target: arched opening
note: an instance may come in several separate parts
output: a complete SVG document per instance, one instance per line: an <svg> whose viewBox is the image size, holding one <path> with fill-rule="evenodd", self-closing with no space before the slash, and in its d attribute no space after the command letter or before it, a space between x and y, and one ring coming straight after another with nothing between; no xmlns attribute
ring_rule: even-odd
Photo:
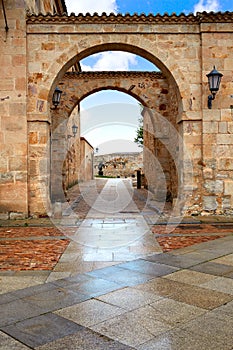
<svg viewBox="0 0 233 350"><path fill-rule="evenodd" d="M122 43L113 42L115 43L109 43L97 45L92 46L82 50L80 53L74 55L69 61L65 62L55 78L52 85L49 93L48 100L51 101L54 89L58 84L66 73L74 68L75 71L78 72L82 69L80 64L83 60L84 64L88 57L105 52L123 52L133 54L143 60L148 62L149 71L154 65L155 71L158 70L162 72L168 80L169 86L173 92L178 105L178 112L180 117L183 109L181 97L178 86L174 77L170 71L162 61L157 57L150 52L142 48L135 45ZM73 52L73 48L69 51ZM182 74L179 70L180 76Z"/></svg>
<svg viewBox="0 0 233 350"><path fill-rule="evenodd" d="M79 107L82 100L96 92L103 90L115 90L123 92L135 98L143 107L147 109L144 115L144 123L143 127L146 137L146 147L150 152L144 152L145 164L148 164L148 178L153 179L148 187L152 192L156 192L158 187L158 182L156 179L156 167L151 167L151 157L159 158L163 162L158 161L163 184L165 181L167 186L163 185L162 198L177 198L178 185L177 160L179 149L178 145L176 148L175 161L174 158L174 153L170 144L171 138L169 134L179 131L176 122L179 116L181 108L180 98L177 86L171 74L158 59L142 49L125 44L118 45L114 43L107 46L106 45L96 46L85 50L66 63L56 78L60 77L57 86L62 89L63 93L61 101L60 108L52 111L51 164L51 190L50 197L52 202L57 201L64 201L67 184L64 188L64 174L68 173L64 169L64 162L66 170L76 157L75 152L69 150L68 155L65 156L67 147L70 148L71 138L68 141L67 128L70 120L74 120L75 112L79 120ZM126 72L122 71L86 72L81 72L81 60L93 54L106 52L106 49L119 52L119 50L136 54L141 54L142 58L148 60L152 65L156 64L162 68L162 72L155 67L155 71L147 72L137 72L139 71ZM78 178L72 177L68 170L69 176L68 187L78 181ZM166 130L166 136L163 129L163 121L168 124L165 128ZM173 131L168 131L170 123L173 127ZM58 189L62 187L62 192Z"/></svg>

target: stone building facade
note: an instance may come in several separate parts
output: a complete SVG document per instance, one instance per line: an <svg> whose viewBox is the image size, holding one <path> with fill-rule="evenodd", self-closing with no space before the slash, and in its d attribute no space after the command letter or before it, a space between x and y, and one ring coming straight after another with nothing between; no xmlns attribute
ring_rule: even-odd
<svg viewBox="0 0 233 350"><path fill-rule="evenodd" d="M113 15L81 15L77 16L64 14L65 6L59 11L52 7L51 14L39 13L36 9L30 8L35 14L25 12L33 2L10 0L4 1L7 21L7 27L4 19L2 6L0 2L0 38L1 42L0 67L1 76L0 87L0 138L1 154L0 211L3 216L12 216L43 215L48 212L51 202L51 167L56 170L56 186L62 191L62 166L64 162L64 152L67 142L65 134L69 117L82 99L99 89L108 89L113 85L106 83L98 88L82 85L77 98L77 91L64 89L67 83L67 74L81 74L76 68L82 59L92 54L108 50L118 50L130 52L141 56L153 63L159 68L166 84L163 90L158 90L158 83L145 76L136 85L121 78L117 89L135 97L144 107L144 129L148 134L145 141L147 152L144 165L155 187L161 182L164 192L169 185L176 199L175 203L183 213L233 213L233 118L232 114L233 74L233 13L203 13L184 15ZM206 106L209 92L206 74L215 66L223 75L221 86L211 109ZM60 106L53 110L52 99L55 88L64 85ZM57 141L58 150L55 163L52 150ZM164 103L157 103L160 98L165 98ZM93 75L90 80L95 84ZM153 157L154 164L150 164Z"/></svg>
<svg viewBox="0 0 233 350"><path fill-rule="evenodd" d="M41 13L45 15L48 13L54 14L57 13L62 14L67 12L66 6L64 0L25 0L26 10L30 13L38 14Z"/></svg>
<svg viewBox="0 0 233 350"><path fill-rule="evenodd" d="M88 181L93 179L94 174L93 173L93 166L94 150L92 145L83 137L80 138L81 146L80 144L81 158L80 156L81 160L79 170L79 181L82 182Z"/></svg>

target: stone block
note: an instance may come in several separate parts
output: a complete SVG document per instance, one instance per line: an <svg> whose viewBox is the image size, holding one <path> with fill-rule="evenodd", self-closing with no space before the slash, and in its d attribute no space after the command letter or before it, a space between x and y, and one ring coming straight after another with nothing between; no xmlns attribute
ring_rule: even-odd
<svg viewBox="0 0 233 350"><path fill-rule="evenodd" d="M15 212L10 212L9 217L12 221L13 220L23 219L27 218L27 215L25 213Z"/></svg>
<svg viewBox="0 0 233 350"><path fill-rule="evenodd" d="M217 209L218 205L216 198L216 196L203 196L203 209L207 211L213 211Z"/></svg>
<svg viewBox="0 0 233 350"><path fill-rule="evenodd" d="M227 134L228 130L228 127L227 122L219 122L219 133L223 134Z"/></svg>
<svg viewBox="0 0 233 350"><path fill-rule="evenodd" d="M25 143L17 143L16 145L15 143L13 150L13 154L19 156L17 155L22 156L27 156L27 144Z"/></svg>
<svg viewBox="0 0 233 350"><path fill-rule="evenodd" d="M0 213L0 220L8 220L9 218L9 213Z"/></svg>
<svg viewBox="0 0 233 350"><path fill-rule="evenodd" d="M41 45L41 49L44 50L49 51L53 51L55 48L55 44L54 42L51 42L47 43L42 43Z"/></svg>
<svg viewBox="0 0 233 350"><path fill-rule="evenodd" d="M233 181L231 180L226 180L224 183L224 193L225 195L229 195L233 196Z"/></svg>
<svg viewBox="0 0 233 350"><path fill-rule="evenodd" d="M221 120L221 114L220 110L212 109L204 109L203 112L203 120L204 122L219 121Z"/></svg>
<svg viewBox="0 0 233 350"><path fill-rule="evenodd" d="M26 183L28 179L27 176L27 171L22 172L18 171L16 172L15 173L15 181L20 182Z"/></svg>
<svg viewBox="0 0 233 350"><path fill-rule="evenodd" d="M232 122L232 113L230 108L229 107L229 97L227 98L228 108L222 109L221 112L221 121Z"/></svg>
<svg viewBox="0 0 233 350"><path fill-rule="evenodd" d="M1 155L0 169L0 173L7 173L8 167L8 160L7 158L3 158Z"/></svg>
<svg viewBox="0 0 233 350"><path fill-rule="evenodd" d="M204 184L204 189L205 187L206 191L212 194L219 194L223 192L223 181L219 180L206 180Z"/></svg>
<svg viewBox="0 0 233 350"><path fill-rule="evenodd" d="M216 145L210 144L205 145L207 144L203 145L203 155L204 163L206 159L210 158L214 158L216 155Z"/></svg>
<svg viewBox="0 0 233 350"><path fill-rule="evenodd" d="M228 58L225 58L224 61L224 70L232 70L232 57Z"/></svg>
<svg viewBox="0 0 233 350"><path fill-rule="evenodd" d="M15 82L15 89L21 91L25 91L26 89L26 78L24 77L16 77Z"/></svg>
<svg viewBox="0 0 233 350"><path fill-rule="evenodd" d="M204 121L203 124L203 133L206 134L217 134L218 132L218 122L216 121Z"/></svg>
<svg viewBox="0 0 233 350"><path fill-rule="evenodd" d="M12 171L22 171L27 170L27 158L24 156L16 156L14 157L10 157L9 160L9 170Z"/></svg>
<svg viewBox="0 0 233 350"><path fill-rule="evenodd" d="M229 145L233 145L233 134L218 134L217 137L217 144L221 144L225 145L223 144Z"/></svg>
<svg viewBox="0 0 233 350"><path fill-rule="evenodd" d="M216 145L217 141L217 134L203 134L202 140L203 138L203 143L204 145L208 145L212 144Z"/></svg>
<svg viewBox="0 0 233 350"><path fill-rule="evenodd" d="M13 91L14 89L14 79L12 78L8 78L10 79L4 79L2 80L1 78L0 83L0 91Z"/></svg>
<svg viewBox="0 0 233 350"><path fill-rule="evenodd" d="M38 144L38 132L34 132L36 131L32 132L29 132L29 144Z"/></svg>
<svg viewBox="0 0 233 350"><path fill-rule="evenodd" d="M14 118L8 117L2 117L2 128L7 131L17 132L20 131L24 132L26 136L26 124L25 119L23 119L20 117L14 116Z"/></svg>
<svg viewBox="0 0 233 350"><path fill-rule="evenodd" d="M1 173L0 174L0 183L1 185L6 184L13 183L14 181L14 175L13 173L8 171L9 172Z"/></svg>
<svg viewBox="0 0 233 350"><path fill-rule="evenodd" d="M218 158L231 158L233 154L233 145L227 144L229 145L218 145L215 149L215 156Z"/></svg>
<svg viewBox="0 0 233 350"><path fill-rule="evenodd" d="M233 158L222 158L218 160L218 166L219 170L233 170Z"/></svg>
<svg viewBox="0 0 233 350"><path fill-rule="evenodd" d="M204 179L213 179L213 170L209 168L204 168L203 171L203 175Z"/></svg>
<svg viewBox="0 0 233 350"><path fill-rule="evenodd" d="M20 103L11 103L9 107L9 109L10 115L15 117L16 116L21 116L21 117L26 115L26 104L24 103L18 102Z"/></svg>
<svg viewBox="0 0 233 350"><path fill-rule="evenodd" d="M233 122L231 121L230 123L230 121L227 123L228 127L228 131L229 133L233 133Z"/></svg>
<svg viewBox="0 0 233 350"><path fill-rule="evenodd" d="M62 216L62 206L61 202L55 202L53 206L53 213L52 215L54 219L60 219Z"/></svg>
<svg viewBox="0 0 233 350"><path fill-rule="evenodd" d="M12 65L15 66L21 66L25 67L26 63L26 55L20 54L22 55L16 54L18 55L13 55L12 58Z"/></svg>
<svg viewBox="0 0 233 350"><path fill-rule="evenodd" d="M231 196L224 196L222 199L222 204L223 210L230 209L231 209Z"/></svg>
<svg viewBox="0 0 233 350"><path fill-rule="evenodd" d="M189 103L186 107L187 110L186 110L184 114L183 113L183 118L181 119L186 120L199 120L201 119L201 115L200 111L192 111L188 110L190 108L189 105Z"/></svg>

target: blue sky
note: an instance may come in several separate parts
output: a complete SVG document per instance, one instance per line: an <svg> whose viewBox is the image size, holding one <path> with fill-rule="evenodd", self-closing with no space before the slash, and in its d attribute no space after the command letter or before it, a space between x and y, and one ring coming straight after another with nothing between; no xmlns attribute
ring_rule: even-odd
<svg viewBox="0 0 233 350"><path fill-rule="evenodd" d="M125 145L124 139L129 141L126 151L137 151L138 149L133 142L136 133L136 129L140 112L139 102L125 94L114 91L105 90L91 95L82 101L81 106L81 133L95 148L99 147L99 153L103 153L116 152L122 149L121 145ZM136 13L155 14L174 13L179 14L183 12L187 14L205 11L209 12L212 11L233 11L233 0L130 0L66 0L68 13L74 12L76 14L90 12L92 15L95 11L99 14L104 12L108 13L128 13L132 14ZM151 71L157 69L151 63L139 57L127 52L102 52L88 57L81 61L82 70L93 71L106 70L104 71L136 70ZM126 125L120 118L117 118L117 113L113 114L108 111L112 110L117 111L119 105L119 114L123 115L122 109L127 110L127 118L129 114L131 119L130 125ZM97 122L93 124L93 120L102 120L102 123ZM117 141L114 144L113 140Z"/></svg>
<svg viewBox="0 0 233 350"><path fill-rule="evenodd" d="M202 12L203 11L233 11L233 0L164 0L66 0L68 12L83 13L89 12L91 13L96 12L100 13L104 12L111 13L109 12L120 13L147 13L145 14L151 13L155 14L160 13L162 14L166 12L170 14L174 12L178 14L182 12L189 13L198 11Z"/></svg>
<svg viewBox="0 0 233 350"><path fill-rule="evenodd" d="M166 12L170 14L174 12L178 14L182 12L189 13L195 11L195 6L206 7L207 11L211 9L211 6L215 11L218 10L224 11L230 8L233 10L233 5L231 0L219 1L198 1L188 0L184 1L168 0L159 1L153 0L144 1L136 0L128 0L126 1L117 1L119 4L119 12L125 13L126 12L132 13L135 12L139 13L143 12L147 14L150 13L160 13L162 14ZM217 5L218 9L215 8Z"/></svg>

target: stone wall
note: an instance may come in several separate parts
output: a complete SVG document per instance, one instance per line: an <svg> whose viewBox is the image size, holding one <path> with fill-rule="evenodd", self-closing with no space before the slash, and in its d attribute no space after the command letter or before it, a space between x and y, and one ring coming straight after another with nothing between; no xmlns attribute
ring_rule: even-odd
<svg viewBox="0 0 233 350"><path fill-rule="evenodd" d="M53 89L60 83L62 88L67 87L67 82L62 81L67 71L74 63L91 54L104 50L126 50L142 56L157 65L167 78L168 94L161 94L161 90L157 89L156 80L152 85L146 81L133 84L119 80L119 90L127 93L136 98L145 106L153 109L169 120L179 133L185 120L201 120L201 67L199 58L201 50L200 41L200 28L198 20L193 15L167 18L166 24L158 18L141 20L141 18L136 16L127 17L110 15L110 17L86 16L85 20L81 17L72 17L72 24L69 18L56 21L55 17L50 24L48 32L42 30L42 24L48 24L48 16L46 20L41 16L29 19L27 28L30 43L37 39L40 32L41 46L44 52L38 53L31 45L30 60L35 63L35 56L39 57L40 66L31 68L29 73L31 83L30 88L32 92L31 103L35 106L39 103L43 106L38 114L35 109L27 111L29 120L35 112L42 119L46 118L48 104L51 99ZM61 102L65 119L68 116L74 105L93 92L99 89L112 87L111 79L101 86L96 87L96 80L92 74L88 84L81 85L81 89L66 94ZM190 196L191 204L198 188L192 187L193 181L198 183L198 179L183 177L177 175L171 176L171 171L178 167L180 162L183 168L183 147L178 147L179 157L176 167L173 163L173 154L166 172L167 179L170 183L168 187L172 187L172 191L176 194L179 185L189 193L191 186L193 191ZM37 79L36 74L37 69L44 72L40 82L40 92L33 93ZM166 96L169 100L165 104L161 103L160 99ZM178 199L185 202L186 198L181 192ZM199 166L194 162L193 166L195 169ZM50 64L52 58L54 63ZM179 175L183 175L181 170Z"/></svg>
<svg viewBox="0 0 233 350"><path fill-rule="evenodd" d="M202 23L202 60L203 78L214 65L220 72L224 74L220 88L220 90L212 104L212 110L206 109L206 98L203 97L203 119L202 123L203 159L202 167L203 175L203 211L211 213L233 213L233 114L230 107L233 103L232 92L233 94L233 82L232 78L233 74L233 30L232 23ZM205 96L208 92L207 84L204 84L203 89Z"/></svg>
<svg viewBox="0 0 233 350"><path fill-rule="evenodd" d="M148 149L155 153L159 143L164 144L163 152L169 151L160 155L161 162L168 185L177 196L180 206L188 213L231 213L233 208L233 168L232 163L233 139L232 102L233 46L233 13L220 13L161 16L119 15L86 16L32 15L26 18L25 1L8 0L5 4L9 30L5 30L6 25L3 16L0 17L1 62L0 103L0 134L1 154L0 211L3 217L25 216L29 213L45 214L50 191L51 144L61 150L66 147L65 133L68 119L74 109L82 99L99 89L112 87L112 83L105 83L97 88L95 79L91 78L86 86L82 86L78 96L70 87L68 93L64 90L63 98L61 102L62 114L60 109L53 110L51 100L55 87L64 82L66 73L83 58L95 53L106 50L120 50L135 53L157 65L165 77L168 88L168 94L161 94L153 79L139 84L130 84L122 79L118 80L118 89L134 97L147 108L155 110L155 120L151 120L153 128L153 136L149 141ZM207 107L207 98L209 93L206 75L214 66L223 74L222 83L210 111ZM156 112L167 120L176 132L169 131L169 139L156 134ZM57 142L51 137L59 125L61 138ZM161 99L166 95L167 101L161 105ZM63 180L59 178L59 187ZM175 169L177 173L171 176Z"/></svg>
<svg viewBox="0 0 233 350"><path fill-rule="evenodd" d="M141 170L143 173L143 152L132 152L130 153L116 153L101 155L95 155L94 160L94 175L98 175L99 171L99 164L103 164L103 176L120 177L136 177L137 170Z"/></svg>
<svg viewBox="0 0 233 350"><path fill-rule="evenodd" d="M94 151L93 147L89 143L84 137L81 137L80 142L80 158L79 177L79 181L81 182L88 181L92 179L93 179L93 163Z"/></svg>
<svg viewBox="0 0 233 350"><path fill-rule="evenodd" d="M79 179L79 172L81 161L81 153L80 130L80 115L79 108L75 108L72 113L68 121L65 135L66 141L66 150L65 159L63 165L63 189L66 194L67 189L78 183ZM73 134L72 127L73 125L77 126L77 134L75 135Z"/></svg>
<svg viewBox="0 0 233 350"><path fill-rule="evenodd" d="M0 3L0 44L1 48L0 57L0 156L0 209L1 217L5 218L9 217L21 217L27 215L28 211L28 200L27 195L28 191L27 180L28 175L27 170L27 137L28 133L27 124L26 104L27 84L27 59L26 36L26 23L24 2L14 0L4 1L9 31L5 30L6 25L2 11L2 3Z"/></svg>
<svg viewBox="0 0 233 350"><path fill-rule="evenodd" d="M41 13L45 14L49 13L53 14L58 13L62 14L67 12L65 1L59 0L37 0L39 1L31 0L25 0L26 6L26 10L30 12L30 13L37 14Z"/></svg>

